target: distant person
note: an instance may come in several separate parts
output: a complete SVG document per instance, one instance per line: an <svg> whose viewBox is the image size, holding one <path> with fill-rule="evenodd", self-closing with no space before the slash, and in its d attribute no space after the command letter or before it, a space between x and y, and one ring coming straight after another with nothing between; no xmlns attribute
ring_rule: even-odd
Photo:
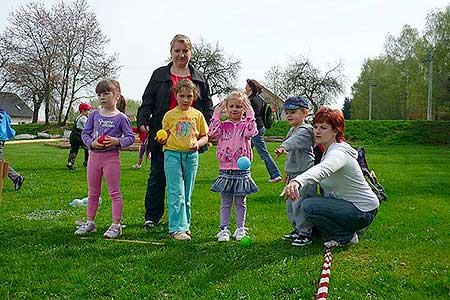
<svg viewBox="0 0 450 300"><path fill-rule="evenodd" d="M217 236L219 242L224 242L229 241L231 235L229 222L233 200L235 204L236 226L233 236L238 241L248 234L245 225L247 207L246 206L246 196L259 191L251 176L250 169L241 170L238 166L237 162L240 157L245 156L251 161L253 157L250 139L258 134L253 110L248 101L247 96L243 93L235 91L229 94L224 101L217 105L215 109L209 130L209 136L218 140L216 157L219 162L219 175L214 182L211 188L212 191L221 193L220 221L220 230ZM221 121L221 111L226 111L229 117L226 121ZM243 119L244 112L247 114Z"/></svg>
<svg viewBox="0 0 450 300"><path fill-rule="evenodd" d="M147 160L151 158L151 154L148 145L148 138L147 140L148 134L145 132L140 132L138 128L133 126L132 128L133 132L134 133L138 133L139 135L140 143L137 163L131 166L131 169L136 170L140 170L142 166L143 160L145 155L146 160Z"/></svg>
<svg viewBox="0 0 450 300"><path fill-rule="evenodd" d="M358 233L371 224L375 217L379 206L379 200L369 186L357 161L357 151L344 141L344 118L341 110L322 107L315 115L313 119L314 133L316 141L324 147L324 153L321 162L291 180L283 191L287 199L296 201L302 192L302 188L309 184L319 183L324 192L324 196L310 197L303 199L301 206L307 220L319 229L326 236L325 247L332 247L358 243L360 237Z"/></svg>
<svg viewBox="0 0 450 300"><path fill-rule="evenodd" d="M87 103L81 103L78 108L79 114L74 122L73 129L70 134L69 139L71 147L68 158L67 165L66 165L68 169L75 170L75 161L80 148L80 147L84 149L84 157L83 166L87 166L89 154L87 146L82 142L81 134L85 126L89 112L93 107Z"/></svg>
<svg viewBox="0 0 450 300"><path fill-rule="evenodd" d="M94 220L96 216L101 192L102 178L104 176L107 185L109 194L112 201L112 223L108 230L102 235L106 238L118 238L122 233L122 227L120 223L122 216L123 203L120 188L120 160L119 149L131 145L134 141L134 136L131 127L131 123L128 117L117 109L116 105L121 95L120 83L117 80L106 79L99 82L96 87L96 92L102 108L98 111L93 111L89 116L85 127L82 133L83 142L89 147L90 151L87 173L89 191L88 195L87 222L82 224L74 233L78 235L83 235L96 232L97 228Z"/></svg>
<svg viewBox="0 0 450 300"><path fill-rule="evenodd" d="M177 82L183 79L188 79L192 80L199 90L198 100L192 106L202 112L208 124L213 112L213 104L210 96L209 87L205 77L201 72L189 64L192 54L192 44L189 38L185 35L177 34L171 41L170 46L171 62L166 66L161 67L154 71L142 97L142 103L138 110L137 117L137 122L139 130L150 134L149 141L149 146L151 153L151 164L145 199L145 221L143 227L149 230L158 224L164 213L164 201L166 182L164 170L164 157L162 149L162 145L154 140L156 133L162 126L162 120L165 113L171 109L176 107L177 103L174 91ZM204 145L199 151L199 153L206 151L208 145Z"/></svg>
<svg viewBox="0 0 450 300"><path fill-rule="evenodd" d="M11 118L7 112L0 105L0 160L3 160L3 149L6 141L12 139L16 134L15 130L11 126ZM13 181L15 191L20 190L25 179L26 178L22 176L17 172L10 166L8 166L8 177Z"/></svg>
<svg viewBox="0 0 450 300"><path fill-rule="evenodd" d="M251 145L255 147L257 152L260 157L264 162L270 177L268 182L278 182L282 180L281 174L279 169L269 152L264 141L265 129L263 122L263 100L260 95L262 90L262 86L255 80L251 79L247 79L247 83L245 89L245 91L249 99L255 113L255 117L257 125L258 133L259 134L251 139Z"/></svg>
<svg viewBox="0 0 450 300"><path fill-rule="evenodd" d="M288 182L297 176L303 173L314 165L314 154L313 149L315 142L313 130L312 126L304 122L308 114L309 106L307 101L300 96L287 98L283 106L287 122L292 126L289 130L284 141L275 151L277 156L286 154L285 164L286 182ZM309 184L302 188L299 198L294 200L290 199L286 199L286 209L288 220L292 227L292 231L282 237L283 239L291 241L293 246L303 246L311 243L312 228L312 224L306 220L303 212L300 208L303 198L315 196L317 192L317 184Z"/></svg>
<svg viewBox="0 0 450 300"><path fill-rule="evenodd" d="M177 106L166 113L163 118L162 123L162 128L167 134L167 138L155 138L159 143L163 144L164 158L164 170L167 184L169 233L172 238L178 240L191 240L191 199L199 162L199 155L198 150L208 142L208 126L202 112L190 106L196 101L199 93L196 85L190 79L183 79L177 82L175 89L175 93L177 101Z"/></svg>

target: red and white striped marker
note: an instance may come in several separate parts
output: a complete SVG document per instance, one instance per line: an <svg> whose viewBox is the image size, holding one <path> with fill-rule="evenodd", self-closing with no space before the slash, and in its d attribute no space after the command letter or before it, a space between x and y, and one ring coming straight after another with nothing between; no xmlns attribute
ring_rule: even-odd
<svg viewBox="0 0 450 300"><path fill-rule="evenodd" d="M328 297L328 293L330 274L331 265L332 261L332 257L331 248L327 248L325 252L324 261L320 279L318 289L316 296L316 299L322 300L326 300Z"/></svg>

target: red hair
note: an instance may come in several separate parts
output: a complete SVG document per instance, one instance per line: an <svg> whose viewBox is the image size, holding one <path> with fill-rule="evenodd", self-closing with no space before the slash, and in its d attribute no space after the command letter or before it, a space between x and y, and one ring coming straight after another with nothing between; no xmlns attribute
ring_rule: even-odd
<svg viewBox="0 0 450 300"><path fill-rule="evenodd" d="M342 111L338 109L333 109L329 107L323 107L318 110L313 119L313 124L323 123L327 123L331 125L333 130L338 131L335 138L337 142L341 142L345 141L344 135L345 129L344 117Z"/></svg>

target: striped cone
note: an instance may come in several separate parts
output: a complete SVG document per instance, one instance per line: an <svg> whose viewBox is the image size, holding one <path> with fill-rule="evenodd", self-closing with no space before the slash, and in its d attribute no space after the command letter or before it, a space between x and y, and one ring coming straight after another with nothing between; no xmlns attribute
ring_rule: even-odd
<svg viewBox="0 0 450 300"><path fill-rule="evenodd" d="M317 293L316 295L316 299L322 300L326 300L328 297L328 293L330 274L331 265L332 261L332 257L331 248L327 248L325 252L323 267Z"/></svg>

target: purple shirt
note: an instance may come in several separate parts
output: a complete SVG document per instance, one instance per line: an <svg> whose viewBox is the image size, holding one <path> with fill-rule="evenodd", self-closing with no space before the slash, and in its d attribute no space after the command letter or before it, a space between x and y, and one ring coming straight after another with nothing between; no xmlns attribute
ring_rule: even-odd
<svg viewBox="0 0 450 300"><path fill-rule="evenodd" d="M89 149L96 152L105 152L119 149L118 145L102 149L92 149L91 145L94 140L100 136L103 135L119 138L120 148L123 148L133 144L135 139L132 130L131 122L125 114L121 112L115 116L109 117L100 115L99 111L92 111L89 115L85 126L82 133L82 140Z"/></svg>
<svg viewBox="0 0 450 300"><path fill-rule="evenodd" d="M209 128L208 136L217 138L218 141L216 157L219 162L219 168L223 170L238 170L237 161L241 156L247 156L252 162L253 156L251 145L251 138L257 135L258 132L253 110L249 110L246 114L246 118L236 123L229 120L221 122L220 119L220 113L214 112Z"/></svg>

